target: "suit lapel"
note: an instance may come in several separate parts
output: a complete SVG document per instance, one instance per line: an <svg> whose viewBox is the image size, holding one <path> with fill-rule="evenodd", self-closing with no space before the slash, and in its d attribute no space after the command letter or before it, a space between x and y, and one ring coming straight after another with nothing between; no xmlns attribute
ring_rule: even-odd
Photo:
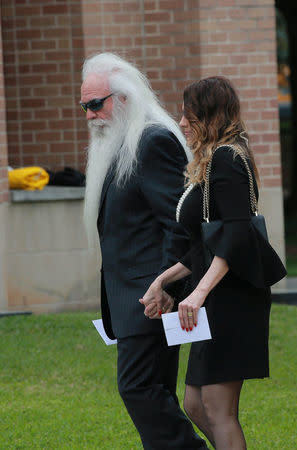
<svg viewBox="0 0 297 450"><path fill-rule="evenodd" d="M108 171L108 172L105 178L102 188L102 192L101 192L99 208L98 215L99 215L105 198L108 188L115 175L115 172L114 167L111 167Z"/></svg>

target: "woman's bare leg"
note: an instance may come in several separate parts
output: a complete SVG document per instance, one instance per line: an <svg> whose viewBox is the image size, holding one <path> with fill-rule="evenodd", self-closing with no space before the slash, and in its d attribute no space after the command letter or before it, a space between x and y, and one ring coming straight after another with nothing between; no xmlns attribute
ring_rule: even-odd
<svg viewBox="0 0 297 450"><path fill-rule="evenodd" d="M240 394L243 383L243 381L235 381L217 384L207 385L201 387L201 401L210 433L213 438L214 444L216 450L246 450L246 444L242 429L238 419L238 410Z"/></svg>
<svg viewBox="0 0 297 450"><path fill-rule="evenodd" d="M186 413L199 429L207 438L212 444L214 447L214 441L212 433L210 428L208 422L204 409L202 402L201 395L201 387L190 385L186 385L185 391L184 402L184 408Z"/></svg>

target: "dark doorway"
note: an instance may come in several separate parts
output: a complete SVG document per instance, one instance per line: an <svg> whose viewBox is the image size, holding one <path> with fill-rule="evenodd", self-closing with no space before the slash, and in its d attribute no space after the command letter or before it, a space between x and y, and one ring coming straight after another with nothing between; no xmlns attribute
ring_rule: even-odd
<svg viewBox="0 0 297 450"><path fill-rule="evenodd" d="M297 276L297 5L296 0L276 0L275 4L276 8L277 28L277 43L279 98L280 130L283 180L286 244L287 264L288 272L289 276Z"/></svg>

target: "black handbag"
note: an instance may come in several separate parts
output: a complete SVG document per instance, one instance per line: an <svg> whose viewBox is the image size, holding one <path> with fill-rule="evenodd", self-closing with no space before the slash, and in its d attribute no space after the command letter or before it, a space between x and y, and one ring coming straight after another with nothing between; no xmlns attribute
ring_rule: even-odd
<svg viewBox="0 0 297 450"><path fill-rule="evenodd" d="M206 177L203 192L203 217L204 221L201 225L201 232L205 262L207 269L210 265L214 256L207 245L207 243L215 237L223 225L223 220L210 220L209 205L209 191L210 177L212 162L212 158L208 163L206 170ZM268 237L264 215L258 214L258 204L254 189L254 183L251 171L246 158L242 151L233 145L228 144L228 147L232 148L242 159L247 170L249 181L249 188L251 209L252 213L251 220L252 224L264 238L264 239L268 241ZM219 147L213 151L216 151Z"/></svg>

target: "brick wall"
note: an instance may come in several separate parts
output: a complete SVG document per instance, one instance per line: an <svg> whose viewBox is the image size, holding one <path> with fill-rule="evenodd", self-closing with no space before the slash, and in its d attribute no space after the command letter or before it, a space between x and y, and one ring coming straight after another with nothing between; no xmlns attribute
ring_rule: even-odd
<svg viewBox="0 0 297 450"><path fill-rule="evenodd" d="M2 37L1 22L0 24L0 203L6 202L8 199L8 194L7 171L7 147L6 124L5 94L4 83L3 69L2 48Z"/></svg>
<svg viewBox="0 0 297 450"><path fill-rule="evenodd" d="M5 76L7 103L7 110L9 161L12 166L19 166L36 164L54 169L66 165L79 166L82 162L82 155L78 154L76 119L77 97L76 86L79 70L77 63L83 60L83 48L76 45L76 35L81 36L81 10L79 1L10 0L2 6Z"/></svg>
<svg viewBox="0 0 297 450"><path fill-rule="evenodd" d="M113 1L85 1L83 3L83 25L85 50L87 54L97 51L100 45L102 50L113 51L135 62L147 75L155 91L159 94L161 99L172 113L180 113L181 103L181 90L185 84L185 80L194 80L197 75L196 70L199 66L199 57L197 43L199 36L195 29L195 25L199 20L199 0L155 0Z"/></svg>
<svg viewBox="0 0 297 450"><path fill-rule="evenodd" d="M244 115L250 132L264 187L281 185L279 146L276 69L274 0L172 0L120 0L114 1L80 0L11 0L3 9L5 70L8 112L9 161L12 165L39 164L46 167L57 168L66 164L82 168L84 163L84 149L87 144L87 133L84 119L77 105L80 97L80 73L83 56L99 51L115 51L133 61L146 72L153 86L168 109L178 118L180 113L181 95L185 85L198 78L215 74L222 74L231 78L240 91Z"/></svg>

